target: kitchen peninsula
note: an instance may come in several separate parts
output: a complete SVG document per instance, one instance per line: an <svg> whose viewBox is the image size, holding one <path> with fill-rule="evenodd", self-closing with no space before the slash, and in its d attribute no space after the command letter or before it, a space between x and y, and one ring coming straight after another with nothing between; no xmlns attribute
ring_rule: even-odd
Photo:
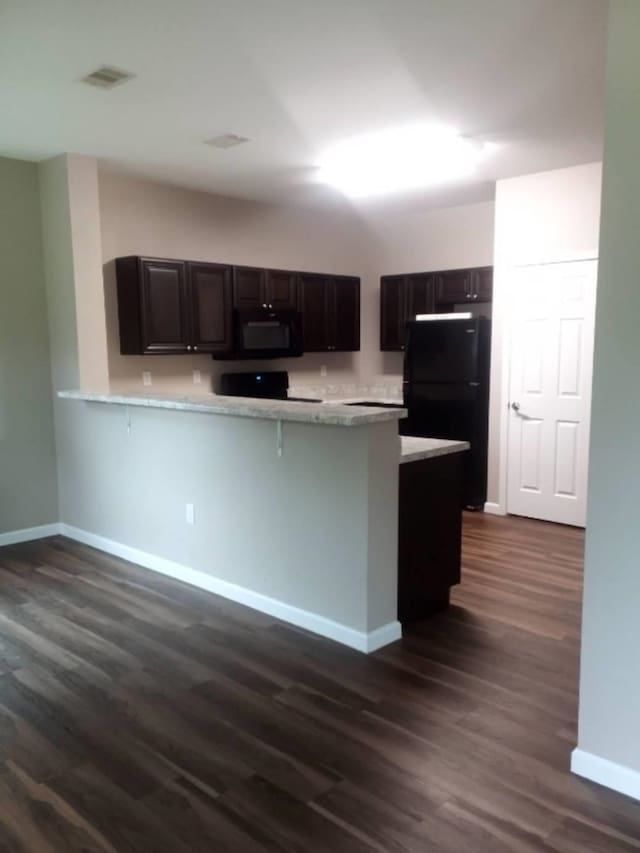
<svg viewBox="0 0 640 853"><path fill-rule="evenodd" d="M400 442L397 423L406 413L401 409L224 397L216 395L180 396L63 391L58 393L57 414L60 424L62 532L86 543L219 594L366 652L398 639L398 519ZM413 460L467 449L462 443L404 438L406 452Z"/></svg>

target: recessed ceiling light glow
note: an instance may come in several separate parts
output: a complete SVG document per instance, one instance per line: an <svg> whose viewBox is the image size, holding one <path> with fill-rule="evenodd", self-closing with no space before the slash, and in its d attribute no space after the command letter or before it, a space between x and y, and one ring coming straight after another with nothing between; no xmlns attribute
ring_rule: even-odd
<svg viewBox="0 0 640 853"><path fill-rule="evenodd" d="M405 190L430 186L464 178L472 174L490 146L462 136L451 129L427 124L417 124L350 138L330 149L321 160L318 177L321 182L330 184L348 196L357 197L387 194Z"/></svg>

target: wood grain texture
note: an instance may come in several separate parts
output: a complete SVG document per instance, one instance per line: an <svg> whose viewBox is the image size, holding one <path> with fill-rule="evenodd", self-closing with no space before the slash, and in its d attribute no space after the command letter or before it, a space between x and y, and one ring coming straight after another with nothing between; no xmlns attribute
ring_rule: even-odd
<svg viewBox="0 0 640 853"><path fill-rule="evenodd" d="M405 639L369 657L61 537L0 549L0 850L15 853L248 853L270 851L411 853L629 851L640 849L640 804L570 775L569 761L576 735L582 560L582 532L542 523L473 514L464 521L462 584L453 590L451 609L405 628Z"/></svg>

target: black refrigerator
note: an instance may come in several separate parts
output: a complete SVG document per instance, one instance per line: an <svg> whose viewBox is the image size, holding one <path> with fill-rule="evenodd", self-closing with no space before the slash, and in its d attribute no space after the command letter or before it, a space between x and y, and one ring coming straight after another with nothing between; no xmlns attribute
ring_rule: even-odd
<svg viewBox="0 0 640 853"><path fill-rule="evenodd" d="M404 407L408 410L408 418L401 423L401 434L408 435L469 441L472 449L466 454L463 503L467 508L478 509L483 508L486 498L491 320L484 318L472 319L435 319L409 322L405 352L403 384Z"/></svg>

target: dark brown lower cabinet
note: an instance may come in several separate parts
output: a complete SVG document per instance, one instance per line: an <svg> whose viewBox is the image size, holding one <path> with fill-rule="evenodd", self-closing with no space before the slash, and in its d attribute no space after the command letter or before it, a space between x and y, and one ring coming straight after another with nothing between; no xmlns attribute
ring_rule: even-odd
<svg viewBox="0 0 640 853"><path fill-rule="evenodd" d="M402 623L417 620L448 607L451 588L460 582L462 519L463 469L465 452L400 464L398 551L398 618Z"/></svg>

